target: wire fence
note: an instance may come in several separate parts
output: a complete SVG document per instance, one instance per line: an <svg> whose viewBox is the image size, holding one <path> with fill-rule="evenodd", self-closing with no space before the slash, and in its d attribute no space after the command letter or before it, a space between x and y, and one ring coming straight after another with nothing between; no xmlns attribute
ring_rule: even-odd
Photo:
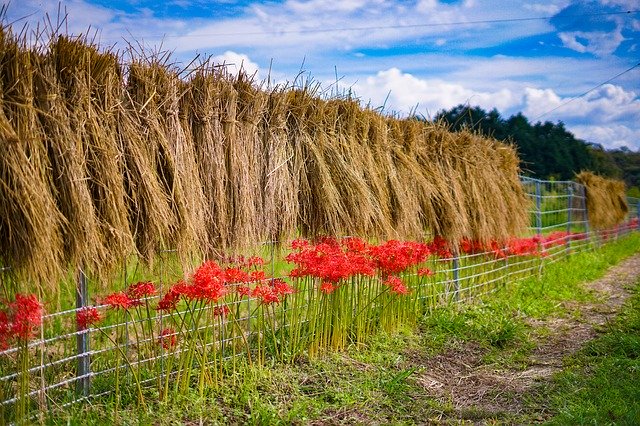
<svg viewBox="0 0 640 426"><path fill-rule="evenodd" d="M17 405L26 397L27 416L33 420L76 403L113 394L113 376L118 375L133 387L130 371L137 371L140 386L152 386L180 375L180 369L172 361L182 351L190 349L165 344L178 334L169 328L178 318L197 317L199 312L185 308L169 315L156 309L160 296L150 296L129 312L121 311L97 327L78 328L77 313L91 304L88 289L92 287L90 279L80 270L76 278L76 306L44 314L39 336L22 347L11 347L0 351L0 413L5 422L15 421ZM412 291L406 300L420 311L426 311L442 304L463 302L496 291L508 283L538 275L545 266L575 253L594 249L610 240L640 229L640 199L628 199L630 210L626 222L612 229L597 232L590 229L584 186L572 181L547 181L522 177L522 182L531 202L531 224L528 235L515 239L504 246L478 246L471 242L462 242L458 253L430 257L417 268L406 270L400 275ZM199 324L197 332L208 338L201 344L218 354L210 362L233 362L234 358L245 357L257 340L263 338L258 297L235 297L225 302L225 312L202 309L210 320ZM292 336L303 323L315 321L310 301L318 296L317 283L311 280L295 280L297 295L294 302L274 307L272 321ZM173 252L166 252L153 276L160 295L185 274L176 266ZM286 276L292 267L284 263L272 243L266 246L271 277ZM123 283L131 282L141 275L136 266L126 265L123 269ZM386 308L390 302L377 297L367 301L367 311ZM353 326L367 328L365 321L374 317L353 318ZM98 300L95 308L104 315L109 307ZM0 272L4 280L10 271L4 268ZM354 280L354 286L363 284Z"/></svg>

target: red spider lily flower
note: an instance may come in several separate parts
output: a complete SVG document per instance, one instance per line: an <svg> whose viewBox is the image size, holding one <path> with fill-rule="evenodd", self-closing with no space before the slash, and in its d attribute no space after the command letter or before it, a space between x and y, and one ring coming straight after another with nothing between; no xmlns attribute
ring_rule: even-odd
<svg viewBox="0 0 640 426"><path fill-rule="evenodd" d="M352 251L348 251L346 254L346 260L350 266L351 270L351 275L374 276L376 272L376 265L369 255L366 255L358 252Z"/></svg>
<svg viewBox="0 0 640 426"><path fill-rule="evenodd" d="M35 331L42 323L43 307L35 295L30 295L16 294L14 302L10 303L8 307L11 315L11 336L23 339L29 339L35 335Z"/></svg>
<svg viewBox="0 0 640 426"><path fill-rule="evenodd" d="M297 250L305 248L309 246L309 241L304 239L296 239L291 242L291 247L293 250Z"/></svg>
<svg viewBox="0 0 640 426"><path fill-rule="evenodd" d="M4 350L10 347L9 343L11 339L11 323L9 317L5 311L0 311L0 350Z"/></svg>
<svg viewBox="0 0 640 426"><path fill-rule="evenodd" d="M489 250L486 245L480 241L476 240L472 241L473 240L463 239L460 245L461 251L466 254L474 254L483 253ZM491 244L495 244L495 241L492 241ZM445 244L441 242L440 244Z"/></svg>
<svg viewBox="0 0 640 426"><path fill-rule="evenodd" d="M390 292L399 295L405 295L409 294L409 290L400 278L396 276L390 276L382 283L390 288Z"/></svg>
<svg viewBox="0 0 640 426"><path fill-rule="evenodd" d="M295 293L295 291L291 286L281 279L274 279L271 284L275 293L280 296L284 296Z"/></svg>
<svg viewBox="0 0 640 426"><path fill-rule="evenodd" d="M319 290L325 294L329 294L333 293L336 289L337 287L332 283L327 281L323 281L321 285L319 289Z"/></svg>
<svg viewBox="0 0 640 426"><path fill-rule="evenodd" d="M362 239L354 237L348 237L343 240L343 244L347 249L347 250L351 252L362 253L366 253L369 248L369 244Z"/></svg>
<svg viewBox="0 0 640 426"><path fill-rule="evenodd" d="M213 310L213 315L216 317L224 317L229 314L230 310L228 306L226 305L222 305L224 306L215 306Z"/></svg>
<svg viewBox="0 0 640 426"><path fill-rule="evenodd" d="M250 295L251 291L251 289L247 286L238 286L236 290L240 297L247 297Z"/></svg>
<svg viewBox="0 0 640 426"><path fill-rule="evenodd" d="M189 286L185 282L181 280L174 284L158 303L157 310L164 311L168 312L177 309L177 304L179 303L181 296L186 294Z"/></svg>
<svg viewBox="0 0 640 426"><path fill-rule="evenodd" d="M102 319L100 314L96 307L91 306L89 307L84 307L76 312L76 321L78 330L85 330L90 326L99 323Z"/></svg>
<svg viewBox="0 0 640 426"><path fill-rule="evenodd" d="M255 271L250 272L249 277L250 277L250 281L254 282L259 281L263 281L266 277L266 275L264 271L257 270Z"/></svg>
<svg viewBox="0 0 640 426"><path fill-rule="evenodd" d="M542 246L545 248L550 248L555 246L564 244L570 236L570 233L566 231L555 231L542 238Z"/></svg>
<svg viewBox="0 0 640 426"><path fill-rule="evenodd" d="M125 293L121 292L117 292L104 297L103 303L107 304L112 309L121 309L126 310L133 306L132 301Z"/></svg>
<svg viewBox="0 0 640 426"><path fill-rule="evenodd" d="M155 295L157 292L156 288L152 282L138 282L130 285L127 291L127 294L130 299L138 300L147 297Z"/></svg>
<svg viewBox="0 0 640 426"><path fill-rule="evenodd" d="M253 297L259 298L262 304L280 303L279 295L275 293L272 287L268 285L264 284L260 284L252 290L251 295Z"/></svg>
<svg viewBox="0 0 640 426"><path fill-rule="evenodd" d="M250 281L250 277L248 273L239 268L227 268L224 273L225 281L228 283L245 283Z"/></svg>
<svg viewBox="0 0 640 426"><path fill-rule="evenodd" d="M434 274L434 272L428 268L419 268L417 272L418 276L433 276Z"/></svg>
<svg viewBox="0 0 640 426"><path fill-rule="evenodd" d="M291 270L289 274L289 277L294 278L298 278L303 277L306 275L302 270L298 268L295 268Z"/></svg>
<svg viewBox="0 0 640 426"><path fill-rule="evenodd" d="M377 246L373 246L369 251L371 255L374 259L383 276L397 274L406 271L409 267L417 265L425 261L432 251L430 247L426 244L415 242L403 242L395 240L390 240Z"/></svg>
<svg viewBox="0 0 640 426"><path fill-rule="evenodd" d="M323 281L329 281L335 283L359 273L359 269L364 269L363 264L366 264L364 256L354 252L345 253L335 239L327 238L323 238L315 245L299 245L298 251L290 253L285 260L296 264L298 266L288 276L295 278L310 276L319 278Z"/></svg>
<svg viewBox="0 0 640 426"><path fill-rule="evenodd" d="M246 266L249 268L254 267L264 266L267 262L262 258L257 256L253 256L253 257L248 258L246 262Z"/></svg>
<svg viewBox="0 0 640 426"><path fill-rule="evenodd" d="M440 236L436 236L429 246L431 252L436 254L439 258L444 259L449 259L453 257L449 243L445 239Z"/></svg>
<svg viewBox="0 0 640 426"><path fill-rule="evenodd" d="M158 303L157 310L170 312L169 311L175 310L180 299L180 294L173 291L169 290Z"/></svg>
<svg viewBox="0 0 640 426"><path fill-rule="evenodd" d="M175 330L172 328L164 328L161 332L158 338L158 343L165 349L169 349L177 345L177 336Z"/></svg>
<svg viewBox="0 0 640 426"><path fill-rule="evenodd" d="M525 255L537 255L538 247L537 238L518 238L510 239L507 243L507 250L510 255L522 256Z"/></svg>
<svg viewBox="0 0 640 426"><path fill-rule="evenodd" d="M169 290L181 296L185 296L189 293L190 289L189 290L190 285L186 282L184 280L180 280L174 284Z"/></svg>
<svg viewBox="0 0 640 426"><path fill-rule="evenodd" d="M188 286L185 296L190 299L201 300L216 303L220 299L226 295L226 290L224 286L225 282L225 275L223 270L213 261L207 261L197 268L192 277L192 285Z"/></svg>

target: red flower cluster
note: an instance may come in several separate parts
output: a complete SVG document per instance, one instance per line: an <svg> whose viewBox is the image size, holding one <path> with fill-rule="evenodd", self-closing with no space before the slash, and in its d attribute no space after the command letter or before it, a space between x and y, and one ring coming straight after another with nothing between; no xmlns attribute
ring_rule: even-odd
<svg viewBox="0 0 640 426"><path fill-rule="evenodd" d="M377 267L381 272L383 276L394 275L405 271L409 268L417 265L426 261L432 251L428 244L409 241L404 241L390 240L377 246L372 246L369 251Z"/></svg>
<svg viewBox="0 0 640 426"><path fill-rule="evenodd" d="M106 304L112 309L120 309L127 310L134 305L133 301L129 297L128 295L123 292L117 292L106 296L102 302Z"/></svg>
<svg viewBox="0 0 640 426"><path fill-rule="evenodd" d="M357 275L373 276L378 269L383 276L401 273L412 267L425 261L432 251L428 244L415 242L391 240L379 245L370 245L361 239L350 237L339 243L336 239L324 238L314 245L304 240L297 240L292 243L293 252L286 257L287 261L294 263L298 266L290 273L290 277L301 277L310 276L318 278L324 283L334 283L333 289L327 285L321 286L321 291L329 293L335 290L335 284L341 281Z"/></svg>
<svg viewBox="0 0 640 426"><path fill-rule="evenodd" d="M522 256L529 255L535 256L540 254L539 250L538 239L536 236L531 238L518 238L510 239L507 244L507 250L510 255Z"/></svg>
<svg viewBox="0 0 640 426"><path fill-rule="evenodd" d="M261 303L267 305L273 303L280 303L280 298L278 294L274 289L274 288L267 284L258 284L251 292L251 296L260 299Z"/></svg>
<svg viewBox="0 0 640 426"><path fill-rule="evenodd" d="M336 290L337 286L330 282L324 281L320 286L319 290L325 294L329 294L333 293Z"/></svg>
<svg viewBox="0 0 640 426"><path fill-rule="evenodd" d="M236 262L240 262L244 265L222 268L215 261L207 261L197 268L191 278L190 282L180 281L171 287L158 303L158 310L169 312L176 309L178 304L182 298L191 301L195 300L207 303L217 303L228 294L231 286L256 282L262 282L266 280L266 275L264 271L257 269L249 271L242 269L249 267L253 268L264 265L264 259L257 257L251 257L247 259L241 258L227 258ZM293 289L281 280L272 280L271 284L260 284L252 291L248 285L238 285L235 290L241 297L257 296L265 303L274 303L279 301L281 296L292 293ZM229 312L227 306L214 308L214 315L225 315Z"/></svg>
<svg viewBox="0 0 640 426"><path fill-rule="evenodd" d="M502 244L495 240L490 240L489 242L485 243L475 240L474 241L466 239L463 239L460 245L460 249L462 253L467 254L474 254L491 253L497 258L506 258L508 254L509 250L505 246L505 244Z"/></svg>
<svg viewBox="0 0 640 426"><path fill-rule="evenodd" d="M361 239L350 237L339 242L331 238L323 238L314 245L305 240L295 240L292 244L293 252L286 257L287 261L294 263L298 266L290 274L291 278L310 276L321 280L319 291L329 295L339 288L338 283L356 275L369 276L374 276L377 270L383 277L388 277L385 282L394 294L408 294L408 289L397 276L408 269L425 262L432 253L436 253L441 256L450 256L446 241L437 238L430 244L416 242L391 240L378 245L371 245ZM421 269L421 275L428 275L433 274L427 269Z"/></svg>
<svg viewBox="0 0 640 426"><path fill-rule="evenodd" d="M14 301L7 304L4 310L0 310L0 349L6 349L10 344L13 339L27 340L35 336L36 330L42 323L43 307L35 295L30 295L16 294Z"/></svg>
<svg viewBox="0 0 640 426"><path fill-rule="evenodd" d="M251 281L249 273L245 271L240 268L225 268L225 281L228 283L246 283Z"/></svg>
<svg viewBox="0 0 640 426"><path fill-rule="evenodd" d="M266 275L264 271L258 270L247 272L239 268L226 268L225 271L225 283L231 284L236 283L248 283L252 282L261 281L265 279Z"/></svg>
<svg viewBox="0 0 640 426"><path fill-rule="evenodd" d="M295 293L295 290L287 283L284 280L280 279L273 279L270 284L271 284L273 288L276 293L282 296L284 296Z"/></svg>
<svg viewBox="0 0 640 426"><path fill-rule="evenodd" d="M438 257L442 259L449 259L453 257L450 245L447 240L446 240L440 236L435 236L434 240L428 245L430 251Z"/></svg>
<svg viewBox="0 0 640 426"><path fill-rule="evenodd" d="M250 287L246 286L241 286L237 287L236 291L240 296L241 297L246 297L250 296L251 291Z"/></svg>
<svg viewBox="0 0 640 426"><path fill-rule="evenodd" d="M176 309L182 295L185 294L185 290L188 285L184 281L180 281L172 286L169 290L161 299L158 303L157 309L161 311L166 311L168 312Z"/></svg>
<svg viewBox="0 0 640 426"><path fill-rule="evenodd" d="M385 280L383 284L389 287L391 293L399 295L405 295L409 294L409 290L402 280L398 277L393 275L389 275Z"/></svg>
<svg viewBox="0 0 640 426"><path fill-rule="evenodd" d="M556 246L564 244L568 241L573 240L575 235L575 240L581 239L582 233L578 233L574 234L567 231L554 231L547 235L539 238L540 243L545 249Z"/></svg>
<svg viewBox="0 0 640 426"><path fill-rule="evenodd" d="M157 292L156 288L152 282L139 282L134 284L131 284L127 290L127 296L132 300L134 305L142 304L140 300L147 297L154 296Z"/></svg>
<svg viewBox="0 0 640 426"><path fill-rule="evenodd" d="M584 233L571 233L567 231L556 231L544 236L536 236L525 238L513 238L502 244L494 240L484 243L477 241L463 240L460 245L461 251L466 254L474 254L491 253L497 258L505 258L511 255L520 256L542 256L541 249L545 249L564 244L569 240L583 240L588 236Z"/></svg>
<svg viewBox="0 0 640 426"><path fill-rule="evenodd" d="M225 287L226 279L225 271L220 268L216 262L212 261L207 261L197 268L192 277L192 284L187 286L185 296L189 299L216 303L220 299L226 295L227 291Z"/></svg>
<svg viewBox="0 0 640 426"><path fill-rule="evenodd" d="M367 254L368 246L363 242L356 243L356 239L346 239L342 245L336 240L331 238L322 238L315 246L303 240L297 240L292 243L292 247L295 251L286 256L287 261L296 264L297 268L291 271L290 277L301 277L310 276L319 278L323 281L335 283L356 275L365 275L372 276L375 272L375 265ZM357 243L361 246L361 250L355 250Z"/></svg>
<svg viewBox="0 0 640 426"><path fill-rule="evenodd" d="M295 293L294 289L282 279L274 279L267 284L258 284L254 289L250 291L250 296L260 299L261 303L265 304L280 303L287 295Z"/></svg>
<svg viewBox="0 0 640 426"><path fill-rule="evenodd" d="M92 307L84 307L76 312L76 321L78 330L83 330L87 329L91 325L99 323L102 319L102 318L96 307L90 306Z"/></svg>

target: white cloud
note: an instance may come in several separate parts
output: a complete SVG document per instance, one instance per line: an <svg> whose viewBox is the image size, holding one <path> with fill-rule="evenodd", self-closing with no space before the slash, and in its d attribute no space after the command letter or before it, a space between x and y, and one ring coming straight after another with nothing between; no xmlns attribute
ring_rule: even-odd
<svg viewBox="0 0 640 426"><path fill-rule="evenodd" d="M622 87L610 84L606 84L585 96L571 100L571 98L562 98L550 89L544 89L526 88L524 96L524 113L533 119L545 114L541 118L545 120L558 120L578 122L588 122L596 124L610 124L618 121L631 122L640 122L640 100L634 91L625 91Z"/></svg>
<svg viewBox="0 0 640 426"><path fill-rule="evenodd" d="M332 12L336 12L349 13L362 8L369 3L365 0L343 0L339 1L331 0L314 0L306 1L290 0L286 2L286 7L296 12L305 13Z"/></svg>
<svg viewBox="0 0 640 426"><path fill-rule="evenodd" d="M249 75L256 75L256 80L260 79L260 67L245 54L237 53L233 51L227 51L220 55L212 56L214 63L226 65L227 71L233 75L237 74L241 69Z"/></svg>
<svg viewBox="0 0 640 426"><path fill-rule="evenodd" d="M469 103L491 109L495 107L502 111L520 103L520 98L508 89L504 88L491 92L485 92L470 89L459 83L446 82L440 79L420 79L411 74L405 73L397 68L391 68L387 70L378 72L375 76L369 76L361 83L354 84L352 88L359 97L365 102L371 101L373 107L382 106L386 99L385 109L395 111L406 114L418 105L418 112L426 111L426 115L433 114L442 109L447 109L462 103Z"/></svg>
<svg viewBox="0 0 640 426"><path fill-rule="evenodd" d="M640 151L640 129L632 129L624 125L617 124L599 126L595 125L582 125L568 126L569 130L579 138L589 142L598 143L608 149L626 147L636 151Z"/></svg>
<svg viewBox="0 0 640 426"><path fill-rule="evenodd" d="M436 0L419 0L416 6L416 10L417 10L424 13L424 12L428 12L433 11L438 7L438 1Z"/></svg>
<svg viewBox="0 0 640 426"><path fill-rule="evenodd" d="M611 55L620 45L625 39L622 35L620 28L610 32L584 32L580 31L570 32L561 32L558 34L565 47L581 53L592 53L598 56L604 56Z"/></svg>
<svg viewBox="0 0 640 426"><path fill-rule="evenodd" d="M625 9L626 10L630 10L637 9L638 3L637 5L637 0L601 0L601 4L608 6L619 6Z"/></svg>
<svg viewBox="0 0 640 426"><path fill-rule="evenodd" d="M539 13L542 13L550 15L554 15L560 11L562 7L556 4L552 4L546 3L543 4L539 3L534 3L532 4L524 4L523 7L528 10Z"/></svg>
<svg viewBox="0 0 640 426"><path fill-rule="evenodd" d="M635 150L640 150L640 130L635 124L640 121L640 99L635 92L625 90L619 86L607 84L583 97L579 98L567 103L571 98L563 98L550 89L541 89L529 88L525 89L523 111L530 119L537 121L563 121L569 131L573 132L578 138L591 142L598 143L609 149L618 148L625 146Z"/></svg>
<svg viewBox="0 0 640 426"><path fill-rule="evenodd" d="M562 100L553 90L549 89L525 88L525 114L533 119L542 115L558 107L562 104Z"/></svg>
<svg viewBox="0 0 640 426"><path fill-rule="evenodd" d="M122 15L115 10L92 4L82 0L72 0L59 3L55 1L26 0L14 1L8 4L7 16L6 21L11 22L16 21L15 27L21 28L24 23L28 23L33 30L39 23L41 27L46 14L50 17L53 24L56 25L58 19L63 20L66 12L69 14L69 19L64 23L63 28L68 28L69 32L76 35L81 34L86 34L90 27L95 30L111 24Z"/></svg>

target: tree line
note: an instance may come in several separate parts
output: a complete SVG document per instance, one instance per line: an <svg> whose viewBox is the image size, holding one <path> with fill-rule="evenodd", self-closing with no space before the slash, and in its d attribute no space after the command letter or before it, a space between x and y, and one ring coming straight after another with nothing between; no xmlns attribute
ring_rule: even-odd
<svg viewBox="0 0 640 426"><path fill-rule="evenodd" d="M465 128L473 129L487 136L512 143L516 146L522 162L521 166L524 173L530 176L545 179L573 179L576 173L587 169L603 176L625 180L629 195L640 197L640 152L635 152L625 147L608 151L601 144L592 143L576 138L565 126L562 122L553 123L548 121L532 123L521 112L504 119L496 109L487 111L477 106L458 105L449 110L442 110L435 116L435 120L445 122L454 130Z"/></svg>

